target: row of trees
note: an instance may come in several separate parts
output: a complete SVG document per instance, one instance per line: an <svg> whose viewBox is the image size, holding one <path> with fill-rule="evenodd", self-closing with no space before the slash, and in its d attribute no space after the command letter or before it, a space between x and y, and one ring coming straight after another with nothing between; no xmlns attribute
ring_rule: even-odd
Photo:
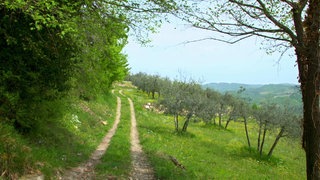
<svg viewBox="0 0 320 180"><path fill-rule="evenodd" d="M161 6L152 2L142 2L133 0L127 1L103 0L73 1L49 0L38 1L10 0L2 0L0 4L0 123L7 123L14 126L16 130L26 133L37 128L39 122L59 114L58 107L66 104L63 99L70 96L90 100L95 98L98 94L108 92L113 82L123 79L128 72L126 55L122 53L122 49L127 43L127 38L130 30L141 42L146 42L148 32L153 32L159 24L161 18L158 14L171 7L162 2Z"/></svg>
<svg viewBox="0 0 320 180"><path fill-rule="evenodd" d="M202 121L208 124L213 124L217 125L221 128L227 129L230 122L235 121L243 122L244 126L244 130L249 148L252 148L248 126L248 122L252 122L254 123L258 133L257 140L257 149L262 156L265 139L268 132L276 135L275 140L268 153L269 158L272 155L273 151L281 137L289 136L290 137L300 137L301 134L300 125L301 114L298 107L293 107L274 104L255 104L251 105L248 101L237 96L232 95L228 93L222 94L211 89L203 89L200 84L192 80L188 81L172 81L167 78L162 78L155 75L148 75L143 73L139 73L134 75L130 75L128 79L141 90L147 93L153 98L158 98L158 107L162 109L165 113L173 116L176 131L186 132L189 124L191 120ZM179 128L179 118L184 118L183 126ZM158 93L158 97L154 95ZM243 92L243 89L238 92Z"/></svg>
<svg viewBox="0 0 320 180"><path fill-rule="evenodd" d="M212 36L190 41L193 42L204 40L213 40L220 41L232 44L252 37L257 38L262 40L262 45L268 53L280 52L280 58L288 49L293 49L295 54L298 71L298 76L301 86L301 90L303 105L303 115L302 124L303 130L302 141L302 145L306 153L306 159L307 179L320 179L320 105L319 101L320 77L320 52L320 0L250 0L246 1L240 0L208 0L204 1L172 0L168 0L167 3L173 7L168 10L169 13L185 22L191 26L199 29L212 32ZM160 4L164 1L159 1L153 1Z"/></svg>
<svg viewBox="0 0 320 180"><path fill-rule="evenodd" d="M246 1L240 0L218 0L198 1L176 0L169 0L175 7L170 13L179 18L193 27L212 32L212 37L207 37L200 40L215 40L233 44L245 39L254 37L262 40L262 45L268 53L281 52L281 56L289 49L293 49L295 53L298 71L299 82L301 83L301 89L303 105L303 117L302 121L303 127L302 145L305 150L306 154L307 179L320 179L320 109L319 104L320 74L320 57L319 53L320 49L320 0L250 0Z"/></svg>
<svg viewBox="0 0 320 180"><path fill-rule="evenodd" d="M59 101L69 95L90 99L99 92L107 92L113 82L124 78L128 71L126 56L121 53L122 49L126 43L128 29L128 25L121 21L121 15L114 13L110 17L104 16L93 10L100 5L89 1L84 2L70 1L47 0L42 2L30 1L1 1L0 6L0 101L0 121L11 124L22 133L37 128L38 123L58 110L51 106L53 101L57 105ZM114 22L111 17L118 20Z"/></svg>

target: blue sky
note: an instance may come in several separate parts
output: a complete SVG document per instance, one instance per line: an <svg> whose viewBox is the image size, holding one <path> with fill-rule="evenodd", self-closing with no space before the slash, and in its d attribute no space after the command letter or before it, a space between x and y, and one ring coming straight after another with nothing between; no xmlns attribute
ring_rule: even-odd
<svg viewBox="0 0 320 180"><path fill-rule="evenodd" d="M151 35L152 42L146 47L141 46L132 39L134 38L129 38L129 42L124 51L128 56L128 62L132 73L144 72L150 74L156 74L174 79L179 79L180 74L198 80L202 83L213 82L243 83L248 84L268 84L289 83L298 84L297 78L298 74L297 68L295 65L295 56L289 56L288 53L278 62L280 55L278 54L267 55L265 50L261 50L261 42L253 38L232 45L211 40L185 44L182 42L199 39L212 35L212 33L197 29L189 28L181 24L164 24L159 33Z"/></svg>

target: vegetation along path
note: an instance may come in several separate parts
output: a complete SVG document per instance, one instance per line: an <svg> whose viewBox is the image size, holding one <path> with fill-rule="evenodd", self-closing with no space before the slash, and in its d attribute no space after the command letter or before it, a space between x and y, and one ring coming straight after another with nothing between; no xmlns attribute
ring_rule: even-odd
<svg viewBox="0 0 320 180"><path fill-rule="evenodd" d="M117 102L116 119L113 126L109 131L100 144L93 153L87 162L83 163L79 167L73 168L65 173L63 177L59 178L65 180L81 179L85 180L90 179L95 179L95 174L94 170L95 166L99 163L102 157L105 153L113 136L115 133L119 124L121 115L121 99L117 96ZM129 97L128 100L130 105L131 123L130 137L131 145L131 155L132 161L131 163L132 167L129 179L141 179L148 180L154 179L154 173L153 169L150 165L146 156L144 153L140 144L138 131L137 128L137 124L135 114L134 105L131 99ZM123 96L125 96L120 89L119 93Z"/></svg>
<svg viewBox="0 0 320 180"><path fill-rule="evenodd" d="M131 140L131 148L132 166L132 170L131 175L133 179L144 179L142 180L154 179L154 172L148 161L148 160L142 149L141 144L140 146L139 136L137 128L137 124L135 114L133 101L129 98L128 97L129 104L130 102L131 122L131 134L130 132Z"/></svg>
<svg viewBox="0 0 320 180"><path fill-rule="evenodd" d="M94 168L99 162L101 158L106 151L112 138L116 131L119 123L120 122L121 112L121 99L117 96L117 101L116 118L114 123L112 129L110 129L99 145L90 157L88 161L82 164L78 167L72 169L66 172L63 177L59 178L62 179L66 180L83 179L93 179L94 177Z"/></svg>

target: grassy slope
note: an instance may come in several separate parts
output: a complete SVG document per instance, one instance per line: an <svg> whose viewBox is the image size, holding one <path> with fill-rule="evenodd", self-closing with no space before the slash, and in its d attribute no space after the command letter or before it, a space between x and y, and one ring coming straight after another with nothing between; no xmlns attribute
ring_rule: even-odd
<svg viewBox="0 0 320 180"><path fill-rule="evenodd" d="M157 178L162 179L278 179L305 179L305 158L298 142L290 140L281 139L272 159L266 160L258 158L255 152L250 152L246 147L245 135L243 129L243 125L238 123L231 123L228 130L221 130L217 127L191 123L187 134L174 134L173 129L173 118L143 109L143 104L154 101L135 89L122 87L125 94L133 99L135 107L141 143L155 169ZM13 175L15 170L24 168L28 172L38 169L44 173L47 179L52 179L57 170L75 166L79 163L85 161L100 142L102 138L111 127L115 117L116 99L112 94L92 102L77 102L66 110L62 119L57 123L47 121L41 132L37 132L28 138L21 137L8 127L0 124L0 135L1 141L6 143L6 146L0 146L1 156L1 166L6 165L4 158L11 158L11 170ZM127 98L122 97L122 115L118 130L112 140L106 154L96 169L98 173L97 179L103 179L114 176L125 179L130 171L130 157L129 128L130 116ZM178 168L169 160L168 155L173 156L186 167L186 171ZM77 115L81 123L71 123L72 114ZM251 130L252 144L255 144L255 133ZM109 121L107 126L101 125L101 119ZM267 149L274 137L268 137ZM88 107L91 111L87 109L82 107Z"/></svg>
<svg viewBox="0 0 320 180"><path fill-rule="evenodd" d="M64 169L76 166L80 163L86 161L90 155L95 149L105 134L112 126L114 120L116 105L115 96L110 95L101 96L95 101L88 102L79 100L73 101L72 106L65 106L60 116L43 120L39 130L31 132L28 136L22 136L5 124L0 124L0 152L0 169L5 170L0 172L0 176L2 173L8 178L12 178L16 179L21 174L30 174L41 172L45 175L46 179L56 179L53 177ZM100 121L107 121L108 123L105 127ZM53 112L58 107L53 104L52 108Z"/></svg>
<svg viewBox="0 0 320 180"><path fill-rule="evenodd" d="M133 98L135 102L136 113L142 146L147 153L155 168L156 172L156 176L160 179L256 179L303 179L306 177L305 172L305 161L304 154L298 142L288 139L281 139L279 145L277 146L272 158L268 160L259 158L257 154L253 149L251 153L247 147L242 123L231 123L228 130L222 130L213 126L209 126L199 123L191 123L187 134L175 134L173 131L173 118L143 109L143 104L154 101L134 90L129 89L124 92ZM168 159L168 155L173 156L187 168L185 170L175 167L172 162ZM252 129L250 132L253 147L256 143L256 132ZM274 136L268 136L267 142L265 146L268 149L273 141Z"/></svg>
<svg viewBox="0 0 320 180"><path fill-rule="evenodd" d="M65 114L65 118L62 120L67 122L60 122L67 125L64 129L48 129L49 133L59 134L58 141L51 140L47 146L37 146L35 152L38 156L37 159L46 161L48 163L44 162L45 166L41 170L49 176L52 177L53 170L62 169L70 167L78 166L79 163L86 161L91 154L96 148L100 144L101 140L109 129L112 127L114 121L116 105L114 96L108 95L97 100L90 102L79 101ZM74 123L70 124L70 114L76 114L81 124L78 124L76 129L73 127ZM102 125L101 121L107 121L107 126Z"/></svg>

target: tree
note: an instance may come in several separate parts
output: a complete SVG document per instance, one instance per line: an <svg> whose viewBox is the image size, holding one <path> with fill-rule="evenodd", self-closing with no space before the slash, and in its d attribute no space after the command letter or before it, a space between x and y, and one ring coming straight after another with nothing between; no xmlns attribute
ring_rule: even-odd
<svg viewBox="0 0 320 180"><path fill-rule="evenodd" d="M275 104L264 104L259 106L255 105L252 107L253 115L257 122L258 126L258 130L257 147L257 151L259 152L260 156L262 156L265 140L266 135L268 130L270 130L272 127L272 122L276 122L279 120L274 120L278 118L279 113L277 113L277 108Z"/></svg>
<svg viewBox="0 0 320 180"><path fill-rule="evenodd" d="M201 105L204 101L204 94L202 89L200 85L193 81L188 83L187 82L185 89L186 96L184 96L183 103L184 108L183 109L185 112L185 121L182 130L182 132L186 132L191 118L194 115L200 110L201 106Z"/></svg>
<svg viewBox="0 0 320 180"><path fill-rule="evenodd" d="M176 0L177 8L171 13L183 20L188 22L194 27L215 32L223 36L217 36L206 39L211 39L230 43L234 43L253 36L265 39L271 45L268 50L271 52L278 50L284 51L289 48L293 47L295 51L299 73L300 88L302 93L303 107L304 111L303 120L303 133L302 142L306 153L307 179L320 179L320 126L319 103L319 83L320 85L319 71L320 45L319 47L320 9L320 4L319 0L276 0L272 1L266 0L253 0L245 1L241 0L201 1L190 1Z"/></svg>
<svg viewBox="0 0 320 180"><path fill-rule="evenodd" d="M245 132L248 145L249 148L251 148L251 144L249 135L248 126L248 118L250 114L250 110L249 105L245 100L238 98L236 98L235 101L235 103L233 111L235 118L242 118L244 123Z"/></svg>
<svg viewBox="0 0 320 180"><path fill-rule="evenodd" d="M126 56L121 52L127 41L127 37L130 29L137 33L154 31L160 21L156 12L161 13L162 7L152 2L143 3L134 0L126 1L110 1L102 0L76 1L44 0L40 2L32 1L5 0L0 2L0 47L0 100L1 120L14 124L18 130L30 130L36 124L35 120L41 120L46 118L40 118L38 109L45 105L44 101L53 101L61 99L67 95L71 95L70 90L73 90L72 94L87 100L94 98L97 94L107 92L114 81L122 80L128 72ZM161 5L170 8L165 2Z"/></svg>
<svg viewBox="0 0 320 180"><path fill-rule="evenodd" d="M277 135L267 155L270 158L272 154L280 139L286 137L296 138L300 136L300 126L299 119L300 121L299 115L300 115L299 111L297 107L289 106L281 106L274 104L262 104L259 106L255 105L252 109L253 109L253 114L259 126L257 149L262 157L263 150L266 136L267 132L273 132ZM262 139L260 138L262 134Z"/></svg>
<svg viewBox="0 0 320 180"><path fill-rule="evenodd" d="M221 115L222 117L221 113L225 112L228 116L228 117L227 121L225 125L225 128L226 130L229 124L232 120L236 120L238 117L237 110L236 112L237 104L237 99L233 97L230 93L225 93L220 100L220 104L219 119L220 119Z"/></svg>
<svg viewBox="0 0 320 180"><path fill-rule="evenodd" d="M98 4L83 6L81 9L82 15L76 19L77 34L75 35L77 42L77 46L82 50L77 54L77 59L75 79L76 79L74 85L79 96L84 99L89 100L93 98L98 94L108 92L113 82L123 79L128 72L126 56L121 52L123 48L127 43L128 26L125 22L125 15L117 13L116 9L109 8L97 3ZM112 10L116 11L114 13L102 14L103 11L110 12ZM94 12L98 10L100 13Z"/></svg>
<svg viewBox="0 0 320 180"><path fill-rule="evenodd" d="M189 125L190 120L194 115L199 113L201 106L202 101L203 103L204 95L203 91L200 85L193 81L189 82L181 81L174 81L170 83L166 80L164 80L162 90L162 95L159 101L160 106L164 109L165 114L170 114L174 116L175 130L177 132L179 132L179 116L184 116L185 118L181 131L186 132Z"/></svg>
<svg viewBox="0 0 320 180"><path fill-rule="evenodd" d="M164 109L164 111L166 114L170 114L174 116L175 131L178 132L179 130L179 115L181 115L183 110L183 107L182 100L185 95L181 86L183 86L183 83L177 81L171 82L173 83L167 84L170 86L166 86L164 90L163 89L163 94L159 101L159 102Z"/></svg>
<svg viewBox="0 0 320 180"><path fill-rule="evenodd" d="M208 88L204 90L203 95L201 98L201 101L199 105L195 115L198 117L200 117L206 124L212 123L212 119L213 121L213 123L216 124L215 118L218 111L219 102L218 104L218 102L221 95L217 92L211 89Z"/></svg>
<svg viewBox="0 0 320 180"><path fill-rule="evenodd" d="M216 97L217 104L218 108L217 107L218 111L218 117L219 119L218 118L219 127L222 127L222 115L226 112L227 108L227 105L230 99L231 95L227 93L223 94L225 95L218 94Z"/></svg>
<svg viewBox="0 0 320 180"><path fill-rule="evenodd" d="M53 101L61 98L70 88L69 80L73 73L74 59L78 50L74 44L74 40L67 29L71 24L66 17L72 17L79 6L73 3L73 6L61 8L67 4L60 3L61 7L55 4L53 0L37 4L33 2L14 2L2 1L0 4L0 60L0 112L0 118L1 122L7 122L14 125L16 129L21 132L27 132L36 127L37 123L41 118L39 109L46 105L46 101ZM51 8L46 7L51 4Z"/></svg>
<svg viewBox="0 0 320 180"><path fill-rule="evenodd" d="M296 107L288 106L284 106L286 107L281 107L277 109L278 112L276 118L274 118L275 121L273 122L274 128L272 128L278 131L278 133L273 144L270 149L267 156L270 158L274 150L280 139L280 138L284 137L288 136L286 137L296 138L301 136L301 131L300 124L299 122L301 118L300 117L299 111Z"/></svg>

